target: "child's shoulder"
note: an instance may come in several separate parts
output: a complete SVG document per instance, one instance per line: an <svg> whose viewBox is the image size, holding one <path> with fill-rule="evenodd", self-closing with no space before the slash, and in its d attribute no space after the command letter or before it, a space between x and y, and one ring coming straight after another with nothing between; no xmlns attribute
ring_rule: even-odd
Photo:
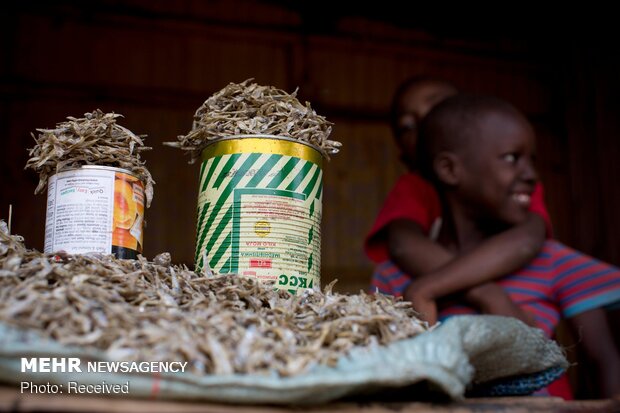
<svg viewBox="0 0 620 413"><path fill-rule="evenodd" d="M429 191L435 191L433 185L419 174L420 173L410 171L400 176L396 182L393 191L395 190L414 191L418 190Z"/></svg>
<svg viewBox="0 0 620 413"><path fill-rule="evenodd" d="M416 172L407 172L399 177L395 184L389 193L384 203L384 208L387 204L391 210L394 205L409 206L414 205L419 207L424 206L425 208L440 209L440 203L438 193L432 184Z"/></svg>

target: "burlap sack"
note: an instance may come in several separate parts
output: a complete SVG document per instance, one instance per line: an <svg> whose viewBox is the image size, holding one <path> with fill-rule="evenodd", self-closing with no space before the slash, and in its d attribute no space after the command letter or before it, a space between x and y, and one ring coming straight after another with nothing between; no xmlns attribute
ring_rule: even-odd
<svg viewBox="0 0 620 413"><path fill-rule="evenodd" d="M63 384L73 380L81 384L116 383L123 384L130 381L130 397L153 397L165 399L208 400L217 402L287 404L320 403L351 395L373 393L426 381L434 388L453 399L463 398L467 390L483 389L482 394L494 394L499 387L502 394L519 394L529 392L547 384L567 368L568 364L559 346L545 337L541 330L531 328L517 320L496 316L463 316L451 318L438 328L413 338L393 343L388 346L353 350L349 356L341 358L335 367L318 366L305 374L293 377L255 375L199 376L188 373L152 375L148 374L54 373L21 373L21 357L79 357L83 360L109 360L105 353L93 349L68 347L44 338L33 332L22 331L0 324L0 380L18 387L21 381ZM410 394L412 400L421 395Z"/></svg>

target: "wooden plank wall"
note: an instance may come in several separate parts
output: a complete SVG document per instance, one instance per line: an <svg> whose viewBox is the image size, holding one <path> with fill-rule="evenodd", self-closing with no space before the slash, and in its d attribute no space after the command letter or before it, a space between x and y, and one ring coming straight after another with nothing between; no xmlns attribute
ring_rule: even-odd
<svg viewBox="0 0 620 413"><path fill-rule="evenodd" d="M2 52L0 59L0 131L4 147L1 155L0 215L4 217L9 203L14 204L13 231L25 236L30 246L42 249L45 195L33 196L37 177L22 170L27 158L25 148L32 147L30 132L97 108L125 114L122 124L139 134L148 134L147 142L155 149L145 156L157 184L153 206L147 213L145 253L149 258L160 251L170 251L175 261L192 265L198 169L176 150L160 145L189 130L194 110L209 96L230 82L250 78L291 91L300 86L299 96L336 124L332 137L344 143L342 152L325 165L323 240L323 281L339 278L339 290L354 291L367 286L372 267L361 251L363 238L390 187L402 170L385 120L392 93L401 81L412 75L425 73L447 78L465 91L495 94L512 102L531 118L539 133L540 173L547 189L547 200L559 239L618 264L620 257L617 235L619 192L616 187L618 144L607 150L608 134L600 128L606 120L592 118L578 129L572 127L588 102L580 99L591 92L590 75L574 90L567 78L586 73L578 54L571 65L560 74L553 60L534 57L520 42L472 42L457 38L440 39L414 29L399 28L367 18L342 16L331 33L314 32L299 12L271 2L247 1L90 1L88 8L72 2L26 2L13 5L2 13ZM584 138L599 128L596 147ZM591 177L599 177L601 188L592 186ZM592 236L592 218L599 225ZM613 197L612 204L603 195Z"/></svg>

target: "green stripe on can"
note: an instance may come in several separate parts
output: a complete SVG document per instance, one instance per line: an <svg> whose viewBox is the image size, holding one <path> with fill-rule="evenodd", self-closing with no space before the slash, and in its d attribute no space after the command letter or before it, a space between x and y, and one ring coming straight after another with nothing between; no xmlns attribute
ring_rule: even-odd
<svg viewBox="0 0 620 413"><path fill-rule="evenodd" d="M195 262L197 272L207 263L215 273L233 273L276 283L276 287L295 293L306 288L320 288L320 224L322 212L322 169L320 153L315 148L300 142L281 138L254 137L221 140L212 144L204 150L200 176Z"/></svg>

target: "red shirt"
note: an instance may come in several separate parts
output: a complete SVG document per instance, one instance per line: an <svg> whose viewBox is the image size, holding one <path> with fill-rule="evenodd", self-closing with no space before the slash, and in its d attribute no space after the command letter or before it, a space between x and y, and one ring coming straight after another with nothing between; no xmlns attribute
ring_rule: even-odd
<svg viewBox="0 0 620 413"><path fill-rule="evenodd" d="M419 224L425 233L429 234L434 221L441 216L441 204L435 188L418 174L410 171L400 177L386 199L365 241L364 248L367 256L376 263L380 263L389 259L389 255L386 237L380 234L391 222L400 219L409 219ZM545 207L542 184L537 183L531 198L530 211L538 214L544 219L548 237L553 233L549 215Z"/></svg>

